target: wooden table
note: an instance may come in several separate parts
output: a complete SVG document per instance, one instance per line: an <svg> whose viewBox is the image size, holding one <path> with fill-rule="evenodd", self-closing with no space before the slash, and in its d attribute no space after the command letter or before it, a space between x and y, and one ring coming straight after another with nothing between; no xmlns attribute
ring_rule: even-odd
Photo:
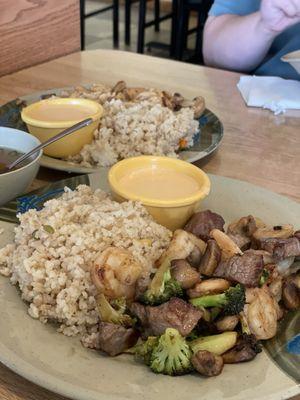
<svg viewBox="0 0 300 400"><path fill-rule="evenodd" d="M207 105L222 121L224 125L225 136L219 149L204 166L199 163L206 172L244 180L285 195L300 202L300 111L290 112L280 116L275 116L268 111L246 107L236 87L239 78L239 74L130 53L106 50L96 50L74 54L0 78L0 103L2 104L19 96L46 89L96 82L113 84L122 79L130 85L157 87L179 92L190 98L200 95L205 97ZM27 381L0 365L0 400L20 400L63 399L62 397L51 393ZM39 187L47 182L65 178L69 174L61 172L48 170L42 168L32 187Z"/></svg>
<svg viewBox="0 0 300 400"><path fill-rule="evenodd" d="M248 181L300 201L300 170L299 166L300 146L300 110L275 117L270 111L246 107L236 87L239 78L239 74L147 56L108 50L97 50L74 54L0 78L0 100L2 104L16 97L44 89L95 82L103 82L112 84L123 78L130 85L154 86L180 92L184 95L191 98L197 95L203 95L209 108L218 115L224 125L225 136L219 150L203 168L207 172ZM56 180L66 175L55 172L42 170L38 177L42 181Z"/></svg>

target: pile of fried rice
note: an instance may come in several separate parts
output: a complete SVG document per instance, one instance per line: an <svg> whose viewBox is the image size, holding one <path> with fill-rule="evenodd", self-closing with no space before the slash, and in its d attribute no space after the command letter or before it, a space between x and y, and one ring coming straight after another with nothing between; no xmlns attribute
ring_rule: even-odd
<svg viewBox="0 0 300 400"><path fill-rule="evenodd" d="M74 91L64 92L60 96L67 97L87 98L98 102L104 107L104 115L100 121L99 127L95 130L93 143L85 145L78 155L67 158L71 162L85 167L102 166L110 166L119 160L132 156L145 155L161 155L173 157L178 157L177 153L179 149L187 148L193 145L193 138L199 131L199 123L195 118L195 114L192 103L188 106L182 106L184 100L181 95L181 103L172 104L172 97L169 93L153 89L135 88L127 88L125 82L120 82L113 87L100 84L94 84L89 88L77 87Z"/></svg>
<svg viewBox="0 0 300 400"><path fill-rule="evenodd" d="M171 235L170 231L156 223L141 204L134 202L118 203L112 200L108 194L100 190L93 191L89 186L80 185L74 192L67 188L61 197L46 202L43 209L39 211L33 209L19 215L20 225L15 228L15 242L0 250L0 271L4 276L9 276L12 283L20 288L22 299L28 303L28 314L44 323L51 321L59 325L58 331L68 336L78 335L85 346L95 348L97 344L97 330L98 316L95 299L96 290L90 279L90 271L97 254L110 246L114 246L130 250L136 259L142 263L145 273L153 267L154 262L168 245Z"/></svg>

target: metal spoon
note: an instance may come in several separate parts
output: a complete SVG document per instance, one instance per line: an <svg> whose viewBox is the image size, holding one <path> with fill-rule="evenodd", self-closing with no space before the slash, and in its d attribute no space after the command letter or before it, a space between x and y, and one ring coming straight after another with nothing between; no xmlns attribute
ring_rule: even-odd
<svg viewBox="0 0 300 400"><path fill-rule="evenodd" d="M68 128L44 142L30 151L24 154L16 160L11 163L8 165L6 165L5 172L9 171L15 167L20 163L29 157L33 154L56 141L84 127L89 125L93 122L93 118L88 118Z"/></svg>

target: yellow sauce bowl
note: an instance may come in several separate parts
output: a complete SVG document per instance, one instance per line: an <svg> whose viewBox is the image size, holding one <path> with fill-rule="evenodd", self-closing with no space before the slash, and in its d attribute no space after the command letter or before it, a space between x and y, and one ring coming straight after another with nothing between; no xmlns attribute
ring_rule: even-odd
<svg viewBox="0 0 300 400"><path fill-rule="evenodd" d="M86 99L76 98L50 98L32 104L24 108L21 113L21 119L25 122L30 133L38 138L42 142L44 142L58 133L84 119L89 118L93 119L92 123L48 146L44 150L44 154L57 158L64 158L73 155L78 154L84 145L92 142L95 129L96 129L103 114L103 109L101 105L94 101ZM40 119L34 116L42 106L44 110L47 105L51 106L52 104L60 106L66 105L71 106L80 111L80 108L90 109L90 114L85 116L84 118L80 117L77 119L54 121L50 119Z"/></svg>
<svg viewBox="0 0 300 400"><path fill-rule="evenodd" d="M134 157L123 160L117 163L109 170L108 179L109 183L114 199L120 202L128 200L140 201L157 222L173 231L184 226L184 225L194 212L198 210L201 202L210 192L210 181L207 175L199 168L191 164L181 160L166 157L148 156L142 156L138 157ZM158 199L154 199L138 196L134 193L124 191L120 186L119 182L124 176L136 170L149 167L166 168L186 174L196 180L199 186L199 190L195 192L192 196L184 197L173 200Z"/></svg>

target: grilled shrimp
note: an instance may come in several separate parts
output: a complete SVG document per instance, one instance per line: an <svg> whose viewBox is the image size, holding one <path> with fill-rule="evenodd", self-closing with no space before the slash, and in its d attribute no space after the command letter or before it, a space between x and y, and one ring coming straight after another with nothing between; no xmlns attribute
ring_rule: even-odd
<svg viewBox="0 0 300 400"><path fill-rule="evenodd" d="M270 293L269 288L265 286L261 288L250 289L252 290L248 293L246 293L246 301L250 303L246 305L244 309L247 320L251 333L255 335L258 340L264 340L269 339L275 336L277 329L277 320L279 316L279 309L278 305L276 301Z"/></svg>
<svg viewBox="0 0 300 400"><path fill-rule="evenodd" d="M96 258L93 266L91 270L91 278L99 292L111 299L115 299L120 297L124 297L131 300L135 294L135 289L136 283L142 272L142 267L139 262L135 260L132 254L127 250L114 247L109 247L99 254Z"/></svg>

